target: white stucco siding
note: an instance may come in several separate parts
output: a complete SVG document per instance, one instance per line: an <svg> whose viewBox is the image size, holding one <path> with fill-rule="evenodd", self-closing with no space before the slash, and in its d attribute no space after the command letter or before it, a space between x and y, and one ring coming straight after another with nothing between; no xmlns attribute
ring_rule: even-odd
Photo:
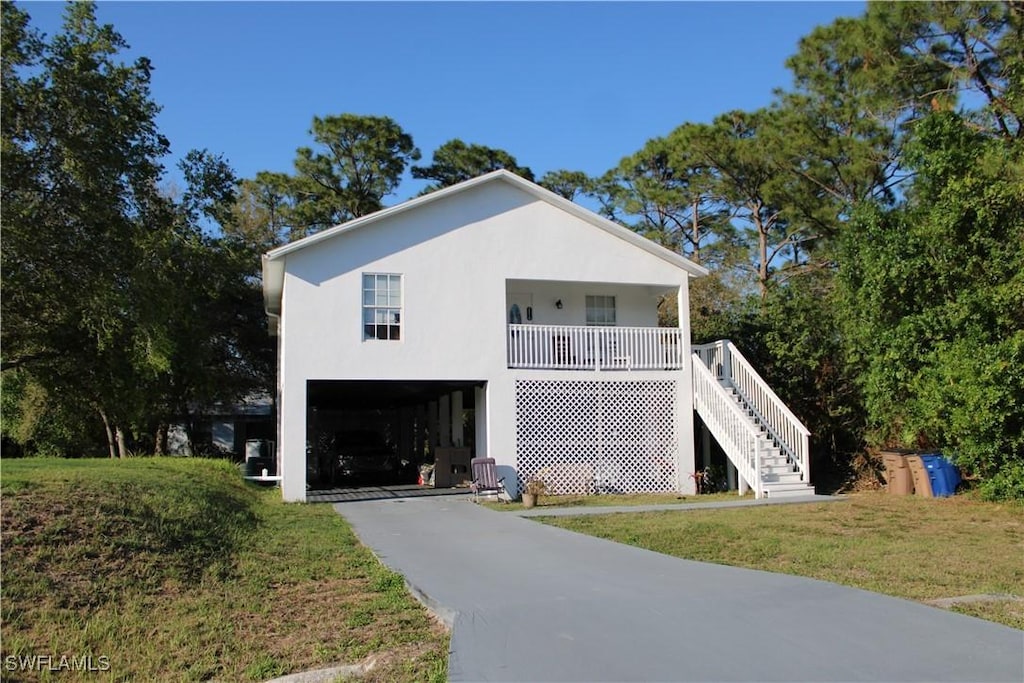
<svg viewBox="0 0 1024 683"><path fill-rule="evenodd" d="M583 325L586 321L586 296L591 295L615 296L616 326L655 327L659 325L657 307L659 296L670 293L674 301L674 293L679 287L667 292L663 287L640 285L630 285L611 283L592 283L549 281L509 280L506 287L508 295L506 303L506 311L510 308L514 294L530 294L533 310L533 319L527 320L523 311L523 323L548 325ZM560 310L556 306L556 301L562 301L563 306Z"/></svg>
<svg viewBox="0 0 1024 683"><path fill-rule="evenodd" d="M321 340L315 353L309 353L313 344L305 343L299 372L308 377L329 378L461 379L479 374L503 358L503 313L498 306L487 312L481 302L504 300L504 282L487 272L485 255L479 257L461 245L465 225L474 225L472 212L457 216L430 204L418 212L383 221L287 257L284 308L292 323L291 334L307 340ZM402 337L401 341L363 340L362 273L393 273L402 275Z"/></svg>
<svg viewBox="0 0 1024 683"><path fill-rule="evenodd" d="M308 380L466 380L487 381L486 452L503 466L515 465L513 380L506 359L507 294L514 289L508 281L530 281L536 288L537 323L582 324L586 294L615 294L618 326L656 326L656 296L671 289L686 291L686 271L588 222L507 183L493 181L379 220L280 256L284 263L280 359L280 443L286 500L302 500L305 496L306 385ZM362 276L365 272L402 275L401 341L363 340ZM552 308L556 298L563 298L563 310Z"/></svg>
<svg viewBox="0 0 1024 683"><path fill-rule="evenodd" d="M655 291L682 284L687 276L677 268L519 190L501 183L493 183L349 233L287 256L283 306L292 340L303 340L289 362L289 376L328 378L465 379L486 377L505 367L506 279L566 280L565 308L556 312L552 303L538 299L537 314L557 321L582 318L585 294L617 294L618 325L656 325ZM402 341L362 340L362 273L401 273L403 286ZM643 288L615 288L614 283L645 284ZM572 284L570 280L601 284Z"/></svg>
<svg viewBox="0 0 1024 683"><path fill-rule="evenodd" d="M680 269L660 258L627 244L624 240L542 201L534 200L490 221L486 236L481 234L475 237L501 257L505 277L515 279L554 280L589 282L677 285L686 275ZM531 199L528 195L510 186L496 183L479 189L495 195L519 195Z"/></svg>

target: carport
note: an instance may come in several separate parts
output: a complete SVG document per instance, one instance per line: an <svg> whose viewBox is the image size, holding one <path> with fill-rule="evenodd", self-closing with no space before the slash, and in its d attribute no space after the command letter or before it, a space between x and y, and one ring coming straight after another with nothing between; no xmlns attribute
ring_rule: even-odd
<svg viewBox="0 0 1024 683"><path fill-rule="evenodd" d="M439 487L450 487L463 482L468 474L468 458L477 455L477 445L484 449L485 417L484 401L486 382L481 380L308 380L307 385L307 451L306 476L310 492L367 486L379 489L415 485L422 465L438 462L437 483Z"/></svg>

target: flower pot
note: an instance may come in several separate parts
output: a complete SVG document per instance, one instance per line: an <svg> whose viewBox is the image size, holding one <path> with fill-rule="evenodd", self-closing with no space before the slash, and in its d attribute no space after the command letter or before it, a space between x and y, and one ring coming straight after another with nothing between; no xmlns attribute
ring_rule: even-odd
<svg viewBox="0 0 1024 683"><path fill-rule="evenodd" d="M522 493L522 501L524 508L532 508L536 505L537 499L537 495L529 493Z"/></svg>

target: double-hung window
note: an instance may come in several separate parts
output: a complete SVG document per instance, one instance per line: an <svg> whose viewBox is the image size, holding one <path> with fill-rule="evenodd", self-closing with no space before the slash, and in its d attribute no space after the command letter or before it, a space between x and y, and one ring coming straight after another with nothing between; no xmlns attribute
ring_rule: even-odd
<svg viewBox="0 0 1024 683"><path fill-rule="evenodd" d="M615 296L590 295L586 295L585 299L586 311L586 324L592 326L616 326L616 317Z"/></svg>
<svg viewBox="0 0 1024 683"><path fill-rule="evenodd" d="M401 340L402 292L401 274L364 273L362 277L363 303L363 340Z"/></svg>

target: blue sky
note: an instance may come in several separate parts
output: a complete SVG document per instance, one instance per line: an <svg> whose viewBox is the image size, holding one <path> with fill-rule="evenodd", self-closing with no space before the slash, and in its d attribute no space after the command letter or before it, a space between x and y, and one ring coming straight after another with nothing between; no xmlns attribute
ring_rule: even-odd
<svg viewBox="0 0 1024 683"><path fill-rule="evenodd" d="M97 7L99 21L112 23L132 47L128 55L146 55L154 64L152 95L163 108L157 124L173 145L168 167L192 147L224 154L242 178L263 170L290 172L296 148L310 143L308 131L312 117L346 112L391 116L412 136L428 164L432 151L450 138L506 149L538 176L561 167L599 175L650 140L686 122L705 122L730 109L754 109L770 103L773 89L791 85L784 61L815 26L864 12L863 2L456 3L106 2ZM22 2L37 27L50 35L59 29L62 3ZM407 178L388 204L416 195L425 183Z"/></svg>

